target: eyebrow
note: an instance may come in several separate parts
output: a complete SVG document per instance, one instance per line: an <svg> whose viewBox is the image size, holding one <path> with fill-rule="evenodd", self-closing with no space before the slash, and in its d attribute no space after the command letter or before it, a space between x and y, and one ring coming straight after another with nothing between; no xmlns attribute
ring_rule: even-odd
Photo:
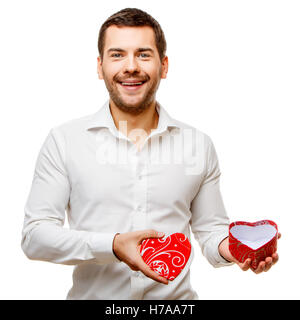
<svg viewBox="0 0 300 320"><path fill-rule="evenodd" d="M149 51L153 53L154 53L154 50L151 48L146 47L144 48L140 48L136 51L140 52Z"/></svg>
<svg viewBox="0 0 300 320"><path fill-rule="evenodd" d="M154 50L153 49L148 47L143 47L145 48L139 48L135 51L140 52L142 52L149 51L153 53L154 53ZM108 54L110 52L125 52L125 50L120 48L111 48L107 50Z"/></svg>

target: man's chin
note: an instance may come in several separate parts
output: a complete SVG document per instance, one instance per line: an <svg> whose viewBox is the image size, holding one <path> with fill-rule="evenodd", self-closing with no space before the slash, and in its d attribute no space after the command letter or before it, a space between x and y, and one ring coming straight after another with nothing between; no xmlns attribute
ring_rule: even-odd
<svg viewBox="0 0 300 320"><path fill-rule="evenodd" d="M115 101L115 105L121 110L132 114L138 114L142 112L147 109L150 105L150 103L145 103L145 101L141 100L142 101L131 102L119 101Z"/></svg>

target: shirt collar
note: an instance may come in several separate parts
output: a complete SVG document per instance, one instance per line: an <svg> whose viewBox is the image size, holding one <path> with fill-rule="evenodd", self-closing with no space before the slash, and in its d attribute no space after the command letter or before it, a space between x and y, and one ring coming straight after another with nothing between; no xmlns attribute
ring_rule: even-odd
<svg viewBox="0 0 300 320"><path fill-rule="evenodd" d="M101 128L105 127L110 129L114 131L117 131L114 121L111 114L109 104L109 100L105 102L105 103L100 110L99 110L94 114L92 116L89 120L86 129ZM159 119L158 124L156 130L160 132L164 131L173 127L180 128L180 127L176 120L170 117L170 116L162 106L159 102L156 103L156 109L159 115Z"/></svg>

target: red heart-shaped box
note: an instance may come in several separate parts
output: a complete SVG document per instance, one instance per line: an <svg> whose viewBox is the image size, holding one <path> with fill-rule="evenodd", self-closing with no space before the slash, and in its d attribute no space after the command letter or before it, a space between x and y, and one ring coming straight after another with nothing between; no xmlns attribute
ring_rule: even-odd
<svg viewBox="0 0 300 320"><path fill-rule="evenodd" d="M253 223L241 221L237 221L230 224L229 229L229 249L231 253L238 261L243 263L247 258L251 258L251 268L256 269L260 261L264 261L266 257L270 256L277 251L277 243L278 229L276 223L270 220L262 220Z"/></svg>
<svg viewBox="0 0 300 320"><path fill-rule="evenodd" d="M191 250L191 245L188 238L182 233L174 233L167 237L161 238L152 238L144 239L141 244L140 251L142 257L146 264L148 264L152 270L156 272L160 275L172 281L178 276L185 266L190 256Z"/></svg>

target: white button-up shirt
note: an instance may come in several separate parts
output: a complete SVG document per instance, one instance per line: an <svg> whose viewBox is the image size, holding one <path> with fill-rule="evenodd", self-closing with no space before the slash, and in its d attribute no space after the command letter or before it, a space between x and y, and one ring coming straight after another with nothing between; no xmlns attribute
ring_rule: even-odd
<svg viewBox="0 0 300 320"><path fill-rule="evenodd" d="M199 244L204 255L213 266L217 267L231 264L219 255L218 244L228 235L229 220L226 214L219 188L220 173L216 151L210 137L204 133L188 125L171 118L159 103L156 107L159 117L158 126L147 137L140 151L126 135L117 130L107 101L99 111L92 115L73 120L52 128L43 145L38 156L31 189L25 208L25 216L22 234L22 249L28 258L75 266L73 274L73 286L67 295L68 299L198 299L197 293L192 289L190 282L190 267L194 254L193 247L187 264L177 278L166 285L157 282L147 277L140 271L133 271L124 263L119 261L112 251L112 241L117 232L123 233L137 230L152 229L164 232L166 236L178 232L183 233L191 240L191 230ZM69 228L64 227L65 213L67 213Z"/></svg>

